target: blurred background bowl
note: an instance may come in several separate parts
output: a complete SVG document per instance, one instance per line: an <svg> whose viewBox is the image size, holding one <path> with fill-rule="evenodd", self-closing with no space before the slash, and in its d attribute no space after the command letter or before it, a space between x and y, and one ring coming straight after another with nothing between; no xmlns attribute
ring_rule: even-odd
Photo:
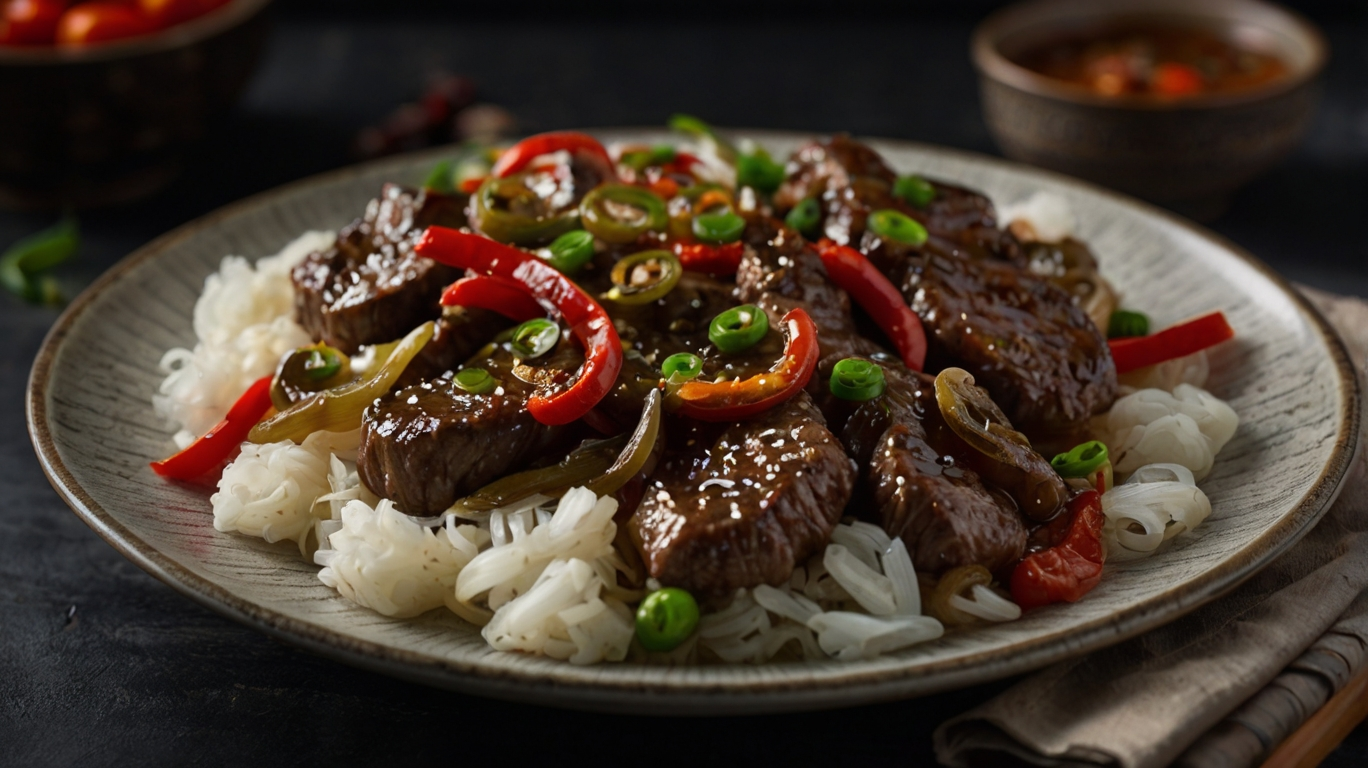
<svg viewBox="0 0 1368 768"><path fill-rule="evenodd" d="M988 129L1006 156L1103 184L1208 219L1225 209L1230 193L1267 169L1296 146L1316 110L1316 77L1326 60L1327 48L1319 32L1308 21L1278 6L1252 0L1041 0L1013 5L992 15L976 28L971 45L972 57L979 74L980 94ZM1238 47L1274 54L1285 62L1287 74L1265 85L1230 93L1209 93L1167 101L1145 96L1108 96L1032 71L1012 61L1023 53L1047 45L1138 25L1205 30Z"/></svg>
<svg viewBox="0 0 1368 768"><path fill-rule="evenodd" d="M181 170L187 150L203 137L211 122L231 108L265 50L268 0L235 0L207 15L145 36L83 48L0 48L0 205L13 208L87 207L126 202L151 194L172 180Z"/></svg>

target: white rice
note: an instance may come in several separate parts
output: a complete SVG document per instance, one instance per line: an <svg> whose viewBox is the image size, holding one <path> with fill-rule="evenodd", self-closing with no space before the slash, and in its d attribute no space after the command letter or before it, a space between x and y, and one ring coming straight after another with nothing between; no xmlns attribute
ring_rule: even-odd
<svg viewBox="0 0 1368 768"><path fill-rule="evenodd" d="M155 410L177 429L176 444L182 448L216 424L252 382L273 372L285 352L312 342L308 334L293 321L293 293L288 271L312 251L328 248L335 237L331 232L314 231L298 237L276 255L260 259L254 266L243 257L225 256L219 271L205 279L205 289L195 304L193 325L198 341L193 350L174 348L164 355L159 366L167 375L153 399Z"/></svg>
<svg viewBox="0 0 1368 768"><path fill-rule="evenodd" d="M1127 482L1108 491L1102 498L1103 511L1106 518L1102 538L1107 547L1109 560L1122 561L1146 557L1153 554L1163 543L1184 532L1195 529L1210 515L1211 506L1206 494L1197 487L1193 472L1179 464L1151 464L1136 470Z"/></svg>
<svg viewBox="0 0 1368 768"><path fill-rule="evenodd" d="M1212 468L1215 457L1234 434L1239 424L1239 417L1229 405L1204 390L1189 384L1179 384L1171 393L1158 389L1139 390L1116 401L1108 413L1105 424L1105 439L1115 471L1124 475L1149 464L1178 463L1191 471L1197 480L1205 478Z"/></svg>
<svg viewBox="0 0 1368 768"><path fill-rule="evenodd" d="M1040 191L1025 199L998 207L998 220L1017 232L1027 235L1024 239L1047 243L1058 243L1077 234L1077 222L1070 205L1065 198L1055 193Z"/></svg>

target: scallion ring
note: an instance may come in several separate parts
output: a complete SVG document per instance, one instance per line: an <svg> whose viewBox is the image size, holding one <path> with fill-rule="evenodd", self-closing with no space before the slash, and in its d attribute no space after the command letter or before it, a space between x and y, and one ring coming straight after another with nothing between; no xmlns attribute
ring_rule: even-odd
<svg viewBox="0 0 1368 768"><path fill-rule="evenodd" d="M713 244L721 244L734 242L740 238L746 226L745 221L741 216L731 212L722 213L703 213L695 216L692 226L692 230L696 238L703 242Z"/></svg>
<svg viewBox="0 0 1368 768"><path fill-rule="evenodd" d="M559 236L548 246L546 260L559 271L567 275L575 272L594 257L594 239L592 234L582 229L567 232Z"/></svg>
<svg viewBox="0 0 1368 768"><path fill-rule="evenodd" d="M821 208L816 198L809 197L802 200L785 216L785 224L804 235L810 237L816 235L821 221Z"/></svg>
<svg viewBox="0 0 1368 768"><path fill-rule="evenodd" d="M546 319L539 318L525 321L514 329L509 343L512 350L518 357L525 359L540 357L550 351L560 339L561 332L557 324Z"/></svg>
<svg viewBox="0 0 1368 768"><path fill-rule="evenodd" d="M785 169L783 165L773 160L765 150L759 148L755 153L738 155L736 164L737 184L738 188L749 186L758 191L767 194L775 192L783 183L785 176Z"/></svg>
<svg viewBox="0 0 1368 768"><path fill-rule="evenodd" d="M664 250L650 250L627 256L616 263L611 272L613 286L604 297L620 304L645 304L664 297L679 283L683 270L680 260L671 252Z"/></svg>
<svg viewBox="0 0 1368 768"><path fill-rule="evenodd" d="M913 247L923 245L928 239L928 232L919 222L898 211L890 209L881 209L870 214L867 221L868 229L881 238Z"/></svg>
<svg viewBox="0 0 1368 768"><path fill-rule="evenodd" d="M486 369L475 367L462 369L455 375L454 382L460 389L472 394L486 394L492 392L497 387L497 381Z"/></svg>
<svg viewBox="0 0 1368 768"><path fill-rule="evenodd" d="M645 189L622 184L605 184L589 192L581 202L580 213L584 228L600 239L609 243L624 244L631 243L651 230L663 230L668 222L666 203L657 195Z"/></svg>
<svg viewBox="0 0 1368 768"><path fill-rule="evenodd" d="M1110 339L1140 337L1148 335L1149 329L1149 319L1145 314L1126 310L1116 310L1110 316L1106 335Z"/></svg>
<svg viewBox="0 0 1368 768"><path fill-rule="evenodd" d="M639 171L651 166L663 166L674 161L677 156L676 150L673 146L662 144L646 149L635 150L624 152L620 158L620 163Z"/></svg>
<svg viewBox="0 0 1368 768"><path fill-rule="evenodd" d="M910 204L919 208L924 207L936 197L936 190L932 183L919 176L910 175L906 176L900 176L896 179L893 189L894 195Z"/></svg>
<svg viewBox="0 0 1368 768"><path fill-rule="evenodd" d="M1051 461L1051 465L1061 477L1069 478L1076 477L1086 477L1108 461L1108 451L1106 445L1099 441L1094 440L1076 446L1068 452L1056 455Z"/></svg>
<svg viewBox="0 0 1368 768"><path fill-rule="evenodd" d="M886 384L882 367L867 360L856 358L847 358L835 363L830 379L829 387L832 394L841 399L851 401L867 401L878 397L883 394Z"/></svg>
<svg viewBox="0 0 1368 768"><path fill-rule="evenodd" d="M338 374L344 362L340 352L324 344L319 347L309 348L303 363L303 373L309 379L316 382L327 380Z"/></svg>
<svg viewBox="0 0 1368 768"><path fill-rule="evenodd" d="M691 353L677 353L666 358L661 365L661 373L669 383L682 383L696 378L701 374L703 362L701 358Z"/></svg>
<svg viewBox="0 0 1368 768"><path fill-rule="evenodd" d="M710 324L708 334L710 342L723 353L735 353L743 351L755 345L765 336L769 329L769 323L766 313L755 305L749 304L732 308L717 315Z"/></svg>

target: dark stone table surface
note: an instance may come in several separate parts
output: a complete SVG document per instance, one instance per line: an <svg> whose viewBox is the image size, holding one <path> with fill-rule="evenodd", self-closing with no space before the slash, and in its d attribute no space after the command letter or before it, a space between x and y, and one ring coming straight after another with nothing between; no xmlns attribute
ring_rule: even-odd
<svg viewBox="0 0 1368 768"><path fill-rule="evenodd" d="M0 354L0 653L0 765L408 764L421 757L455 763L467 756L495 754L512 763L557 755L601 753L619 766L763 760L771 764L871 763L881 758L931 763L930 734L937 723L1002 689L1000 683L915 701L834 712L718 720L660 720L569 712L487 700L421 687L354 669L283 645L183 598L127 561L70 513L43 477L26 434L22 398L30 363L58 311L0 295L0 326L8 340ZM157 196L126 208L82 213L85 243L78 259L58 273L64 287L73 294L124 255L163 232L245 195L349 162L354 134L420 93L425 76L438 70L474 77L482 99L511 109L525 133L563 127L660 124L672 111L694 112L718 124L906 138L995 154L981 119L966 45L974 17L994 3L971 1L955 15L932 3L852 3L843 17L816 3L765 3L724 18L720 6L697 15L584 15L549 3L481 15L463 4L299 1L280 5L270 52L237 110L219 126L179 181ZM1320 111L1303 145L1288 161L1238 194L1228 212L1210 225L1296 281L1368 297L1368 24L1361 5L1321 2L1305 8L1323 26L1334 49ZM52 222L52 214L0 213L0 246ZM1360 727L1326 765L1368 765L1368 729Z"/></svg>

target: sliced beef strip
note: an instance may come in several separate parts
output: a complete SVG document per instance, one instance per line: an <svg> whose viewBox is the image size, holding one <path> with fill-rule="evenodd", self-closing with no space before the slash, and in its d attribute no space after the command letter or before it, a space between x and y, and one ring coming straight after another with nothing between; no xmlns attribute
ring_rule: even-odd
<svg viewBox="0 0 1368 768"><path fill-rule="evenodd" d="M548 426L536 421L527 410L527 401L539 386L564 386L584 359L580 353L564 340L548 358L535 366L521 365L502 347L478 363L498 379L501 386L490 394L475 395L460 389L449 375L395 391L377 400L365 412L357 464L361 481L377 495L395 500L401 510L413 516L437 515L459 498L499 478L567 450L575 436L576 426Z"/></svg>
<svg viewBox="0 0 1368 768"><path fill-rule="evenodd" d="M416 193L396 185L385 185L379 198L370 201L363 217L341 231L333 247L310 255L293 270L296 318L311 336L352 355L362 345L394 341L424 321L435 319L442 313L438 301L443 288L462 275L460 271L412 253L414 243L428 225L465 226L464 196L445 196L426 191Z"/></svg>
<svg viewBox="0 0 1368 768"><path fill-rule="evenodd" d="M908 262L900 284L904 295L921 318L928 334L928 371L952 365L966 369L989 394L1015 426L1034 441L1079 430L1092 415L1109 407L1116 396L1116 371L1105 339L1088 317L1061 289L1024 271L1004 264L932 255Z"/></svg>
<svg viewBox="0 0 1368 768"><path fill-rule="evenodd" d="M627 525L651 576L665 584L685 588L704 600L716 601L741 588L781 584L790 578L793 568L824 547L848 500L856 471L834 436L826 429L822 416L804 393L752 419L728 425L672 423L670 446L647 484L645 496Z"/></svg>
<svg viewBox="0 0 1368 768"><path fill-rule="evenodd" d="M434 335L405 370L395 386L401 388L440 377L459 368L501 332L513 326L512 321L491 311L476 308L448 307L436 322Z"/></svg>
<svg viewBox="0 0 1368 768"><path fill-rule="evenodd" d="M979 564L997 573L1021 558L1027 541L1027 530L1011 498L985 484L980 476L953 456L965 446L942 443L949 430L940 418L930 377L886 367L887 387L884 396L858 405L840 430L841 439L861 470L856 508L872 510L872 520L905 542L917 571L938 574L957 566Z"/></svg>

